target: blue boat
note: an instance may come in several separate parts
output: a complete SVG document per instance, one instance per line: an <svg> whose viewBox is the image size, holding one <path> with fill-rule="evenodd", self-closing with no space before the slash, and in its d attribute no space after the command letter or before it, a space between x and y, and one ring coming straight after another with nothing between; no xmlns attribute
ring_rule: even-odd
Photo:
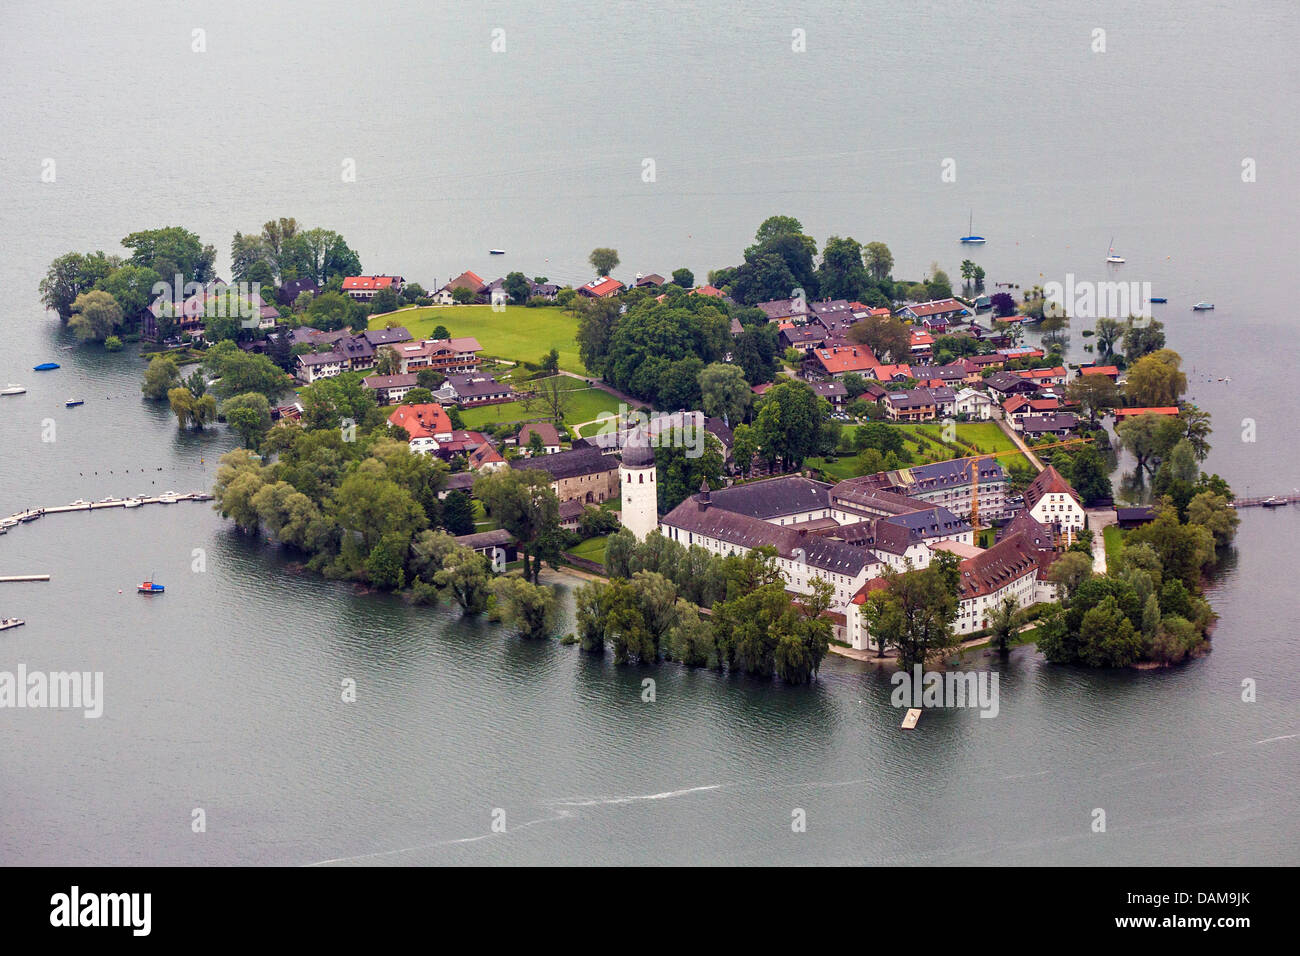
<svg viewBox="0 0 1300 956"><path fill-rule="evenodd" d="M59 363L47 362L33 367L33 371L41 371L54 370L60 368Z"/></svg>
<svg viewBox="0 0 1300 956"><path fill-rule="evenodd" d="M65 407L75 407L80 406L84 404L84 400L69 399L65 403Z"/></svg>
<svg viewBox="0 0 1300 956"><path fill-rule="evenodd" d="M151 581L145 581L138 585L137 589L138 593L153 594L160 594L165 592L165 587L161 584Z"/></svg>
<svg viewBox="0 0 1300 956"><path fill-rule="evenodd" d="M1163 304L1168 302L1167 297L1151 297L1150 302L1154 304Z"/></svg>

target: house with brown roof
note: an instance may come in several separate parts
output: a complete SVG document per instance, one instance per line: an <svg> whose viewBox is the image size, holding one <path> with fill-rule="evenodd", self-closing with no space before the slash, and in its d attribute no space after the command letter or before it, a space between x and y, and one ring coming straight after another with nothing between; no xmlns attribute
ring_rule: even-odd
<svg viewBox="0 0 1300 956"><path fill-rule="evenodd" d="M381 405L395 404L402 401L410 390L417 387L417 374L380 375L367 376L362 382L362 387L375 393L377 403Z"/></svg>
<svg viewBox="0 0 1300 956"><path fill-rule="evenodd" d="M542 442L542 450L541 454L550 455L558 453L561 449L560 437L555 426L547 421L523 425L517 436L517 442L521 453L531 454L532 437L535 433Z"/></svg>
<svg viewBox="0 0 1300 956"><path fill-rule="evenodd" d="M939 331L943 331L956 320L972 314L968 308L954 298L934 300L905 306L897 312L901 318L918 321L928 329Z"/></svg>
<svg viewBox="0 0 1300 956"><path fill-rule="evenodd" d="M1050 530L1068 546L1087 524L1087 517L1082 498L1053 466L1049 465L1039 473L1026 489L1024 495L1025 510L1039 523Z"/></svg>
<svg viewBox="0 0 1300 956"><path fill-rule="evenodd" d="M435 303L443 305L451 305L455 303L453 292L457 289L466 289L474 295L476 300L481 300L486 293L487 285L485 281L475 273L467 270L458 276L451 279L431 296Z"/></svg>
<svg viewBox="0 0 1300 956"><path fill-rule="evenodd" d="M990 627L992 613L1007 598L1012 599L1018 608L1027 608L1039 600L1038 580L1040 568L1039 555L1023 534L1014 534L959 562L958 607L952 630L961 636ZM873 592L888 589L888 581L878 578L869 581L853 596L851 607L846 615L848 642L853 648L878 650L877 644L872 640L863 608ZM965 548L953 548L954 552L966 552Z"/></svg>
<svg viewBox="0 0 1300 956"><path fill-rule="evenodd" d="M408 342L390 346L398 354L400 371L417 373L426 368L448 375L474 373L478 371L480 362L479 354L484 350L475 337L468 336L445 339L436 339Z"/></svg>

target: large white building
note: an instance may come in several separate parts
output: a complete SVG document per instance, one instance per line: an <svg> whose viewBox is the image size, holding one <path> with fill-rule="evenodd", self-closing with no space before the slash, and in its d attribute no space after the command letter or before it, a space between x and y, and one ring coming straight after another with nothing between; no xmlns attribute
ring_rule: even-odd
<svg viewBox="0 0 1300 956"><path fill-rule="evenodd" d="M1080 496L1055 468L1049 465L1031 482L1024 494L1025 508L1035 520L1064 539L1064 543L1068 546L1086 526L1087 518Z"/></svg>

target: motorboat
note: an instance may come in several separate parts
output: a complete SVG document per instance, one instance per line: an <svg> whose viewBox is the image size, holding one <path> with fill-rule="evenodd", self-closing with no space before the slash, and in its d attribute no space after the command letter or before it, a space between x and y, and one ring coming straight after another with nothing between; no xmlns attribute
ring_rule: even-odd
<svg viewBox="0 0 1300 956"><path fill-rule="evenodd" d="M84 400L78 399L70 399L65 402L65 407L75 407L80 406L85 404Z"/></svg>
<svg viewBox="0 0 1300 956"><path fill-rule="evenodd" d="M18 395L26 392L26 388L19 384L9 383L2 389L0 389L0 395Z"/></svg>
<svg viewBox="0 0 1300 956"><path fill-rule="evenodd" d="M1203 301L1197 303L1192 307L1193 311L1207 311L1214 310L1215 307L1213 303Z"/></svg>

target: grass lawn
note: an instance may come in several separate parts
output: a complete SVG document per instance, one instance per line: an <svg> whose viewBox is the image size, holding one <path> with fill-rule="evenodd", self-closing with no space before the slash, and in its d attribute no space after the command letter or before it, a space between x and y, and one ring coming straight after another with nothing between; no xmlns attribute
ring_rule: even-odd
<svg viewBox="0 0 1300 956"><path fill-rule="evenodd" d="M569 550L570 554L604 565L606 552L607 536L599 536L585 540Z"/></svg>
<svg viewBox="0 0 1300 956"><path fill-rule="evenodd" d="M370 328L382 328L391 320L405 326L417 339L431 338L434 328L444 325L453 337L474 336L482 346L486 355L537 363L553 348L558 349L561 369L585 374L576 343L577 317L556 307L506 306L503 311L495 311L488 305L436 306L405 309L372 319Z"/></svg>
<svg viewBox="0 0 1300 956"><path fill-rule="evenodd" d="M565 422L570 426L595 420L601 413L617 414L619 407L619 400L608 393L579 380L560 376L559 383L569 394L569 406L565 415ZM503 423L511 423L543 420L547 414L546 406L538 400L530 411L520 402L511 402L461 410L461 415L467 429L474 430ZM526 388L528 383L517 381L515 388Z"/></svg>
<svg viewBox="0 0 1300 956"><path fill-rule="evenodd" d="M1122 549L1122 530L1116 525L1109 525L1103 529L1104 547L1108 572L1117 565Z"/></svg>
<svg viewBox="0 0 1300 956"><path fill-rule="evenodd" d="M904 446L912 457L912 464L917 465L939 462L973 454L965 449L959 454L940 444L943 426L939 423L921 424L890 425L904 433ZM1016 444L993 422L955 423L957 439L969 442L981 453L993 453L1016 450ZM849 455L832 462L819 458L808 459L807 466L822 470L829 480L843 480L859 475L856 455ZM1023 454L1002 455L997 460L1007 469L1013 462L1018 461L1029 467ZM931 442L926 452L922 453L915 439L919 434ZM855 426L846 426L845 432L852 431Z"/></svg>
<svg viewBox="0 0 1300 956"><path fill-rule="evenodd" d="M483 504L478 498L472 499L473 516L475 524L475 533L493 530L496 530L499 526L495 520L488 517Z"/></svg>

